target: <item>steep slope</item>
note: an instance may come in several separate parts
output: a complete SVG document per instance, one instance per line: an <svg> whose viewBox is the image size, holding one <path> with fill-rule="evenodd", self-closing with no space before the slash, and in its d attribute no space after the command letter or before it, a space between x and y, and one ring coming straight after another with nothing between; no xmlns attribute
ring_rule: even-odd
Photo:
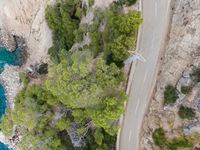
<svg viewBox="0 0 200 150"><path fill-rule="evenodd" d="M45 15L44 11L47 4L53 3L53 0L11 0L9 1L5 0L1 0L0 3L0 28L5 31L6 31L7 34L12 34L24 37L26 41L28 48L28 52L30 55L29 59L27 63L27 66L32 63L41 61L42 60L47 59L47 52L49 47L51 47L52 43L51 32L48 27L45 21Z"/></svg>

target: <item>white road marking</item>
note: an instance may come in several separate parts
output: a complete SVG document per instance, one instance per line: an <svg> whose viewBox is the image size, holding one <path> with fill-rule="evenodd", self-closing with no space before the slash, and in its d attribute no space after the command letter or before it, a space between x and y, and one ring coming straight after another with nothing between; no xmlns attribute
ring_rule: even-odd
<svg viewBox="0 0 200 150"><path fill-rule="evenodd" d="M156 18L157 16L158 10L157 12L158 8L157 2L155 2L155 14Z"/></svg>
<svg viewBox="0 0 200 150"><path fill-rule="evenodd" d="M144 78L143 83L146 81L147 77L148 71L146 71L145 74Z"/></svg>
<svg viewBox="0 0 200 150"><path fill-rule="evenodd" d="M138 99L137 103L138 102L136 106L135 113L135 115L138 110L140 101Z"/></svg>

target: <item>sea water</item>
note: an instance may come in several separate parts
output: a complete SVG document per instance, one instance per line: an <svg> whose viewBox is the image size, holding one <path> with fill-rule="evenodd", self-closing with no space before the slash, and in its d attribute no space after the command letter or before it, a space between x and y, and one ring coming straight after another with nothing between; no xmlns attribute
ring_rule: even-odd
<svg viewBox="0 0 200 150"><path fill-rule="evenodd" d="M20 65L20 59L19 55L20 49L16 49L15 51L11 52L7 51L5 48L1 48L0 46L0 73L2 72L4 67L6 64L11 65ZM6 106L6 99L5 92L4 88L2 84L0 84L0 119L5 112ZM0 142L0 150L9 150L8 146Z"/></svg>
<svg viewBox="0 0 200 150"><path fill-rule="evenodd" d="M20 49L16 49L15 51L11 52L7 51L5 48L1 48L0 46L0 70L2 71L4 66L6 65L4 64L13 65L19 65L20 63L19 55Z"/></svg>

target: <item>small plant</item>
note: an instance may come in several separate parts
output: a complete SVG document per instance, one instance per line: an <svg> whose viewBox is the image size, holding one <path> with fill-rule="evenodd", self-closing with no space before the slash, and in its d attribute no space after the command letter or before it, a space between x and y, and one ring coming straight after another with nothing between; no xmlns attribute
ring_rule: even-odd
<svg viewBox="0 0 200 150"><path fill-rule="evenodd" d="M193 71L192 75L194 78L196 82L200 82L200 68L195 68Z"/></svg>
<svg viewBox="0 0 200 150"><path fill-rule="evenodd" d="M194 110L194 109L188 107L182 106L179 108L179 112L178 113L181 119L194 119L196 114Z"/></svg>
<svg viewBox="0 0 200 150"><path fill-rule="evenodd" d="M164 104L171 104L175 103L177 98L178 98L178 95L176 89L171 85L167 85L169 86L166 86L164 93Z"/></svg>
<svg viewBox="0 0 200 150"><path fill-rule="evenodd" d="M153 132L153 133L152 137L155 144L156 145L160 147L162 147L166 145L167 141L164 130L162 129L164 128L159 128L157 129Z"/></svg>
<svg viewBox="0 0 200 150"><path fill-rule="evenodd" d="M191 91L191 87L187 86L183 86L181 87L181 91L183 94L187 94Z"/></svg>

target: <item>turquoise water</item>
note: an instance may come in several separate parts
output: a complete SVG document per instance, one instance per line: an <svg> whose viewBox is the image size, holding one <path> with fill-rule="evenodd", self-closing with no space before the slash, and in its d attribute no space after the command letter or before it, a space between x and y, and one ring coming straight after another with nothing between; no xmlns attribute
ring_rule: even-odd
<svg viewBox="0 0 200 150"><path fill-rule="evenodd" d="M0 119L5 112L6 106L6 98L4 93L5 93L3 86L0 84ZM0 148L0 150L1 150L1 149Z"/></svg>
<svg viewBox="0 0 200 150"><path fill-rule="evenodd" d="M0 68L1 72L2 70L5 65L5 64L14 65L20 65L20 61L19 56L20 49L15 50L14 52L11 52L7 51L5 48L1 48L0 46Z"/></svg>
<svg viewBox="0 0 200 150"><path fill-rule="evenodd" d="M0 142L0 150L10 150L7 145L4 144Z"/></svg>
<svg viewBox="0 0 200 150"><path fill-rule="evenodd" d="M6 64L11 65L20 65L19 52L20 50L18 49L13 52L10 52L5 49L0 47L0 72L2 72L4 67ZM4 88L1 83L0 86L0 119L5 112L6 106L6 100ZM9 150L9 148L7 146L0 142L0 150Z"/></svg>

